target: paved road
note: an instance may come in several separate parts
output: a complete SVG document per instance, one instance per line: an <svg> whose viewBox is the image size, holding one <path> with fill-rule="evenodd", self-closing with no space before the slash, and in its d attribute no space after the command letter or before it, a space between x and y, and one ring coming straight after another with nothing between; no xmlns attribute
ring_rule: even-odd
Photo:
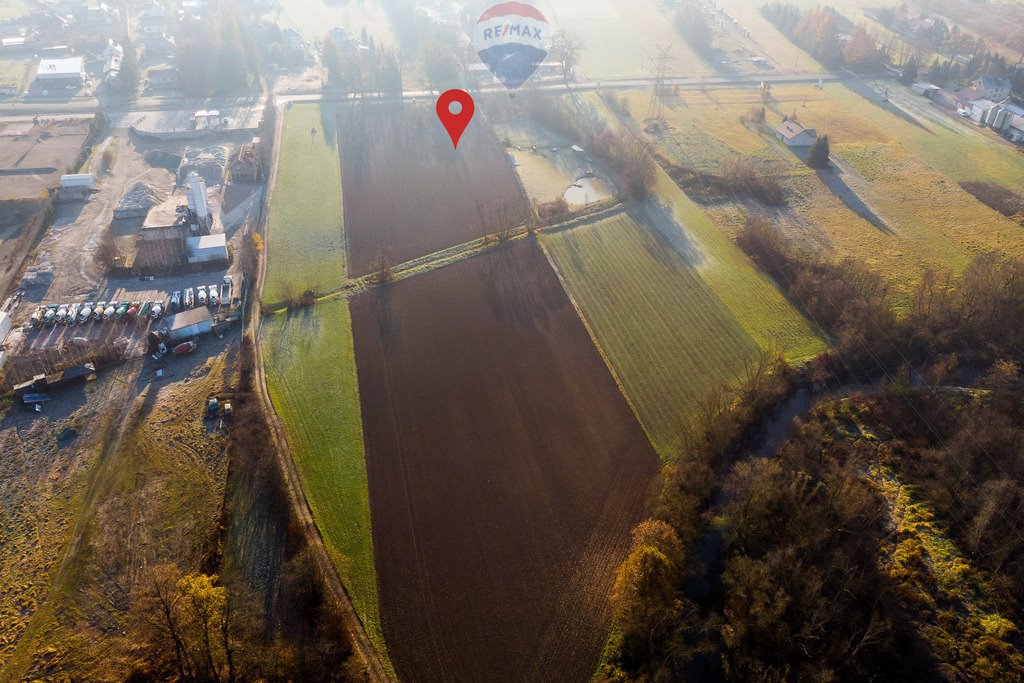
<svg viewBox="0 0 1024 683"><path fill-rule="evenodd" d="M205 99L195 98L140 97L133 104L121 99L101 101L92 98L70 101L49 101L38 98L9 103L0 107L0 121L23 121L35 116L91 115L98 107L113 118L123 118L132 113L152 111L191 112L202 109L216 109L229 110L236 107L251 108L263 98L257 94L243 97ZM762 82L774 84L795 84L839 81L844 78L828 72L794 75L745 75L699 78L670 78L665 81L668 85L684 87L720 87L742 85L756 85ZM618 90L648 87L654 83L653 77L596 82L587 80L571 83L559 82L536 86L535 90L550 92L581 92L611 89ZM310 92L278 94L276 99L280 102L339 101L352 98L329 93ZM403 92L402 97L411 100L436 98L438 92L426 90L412 90ZM475 90L484 93L500 93L506 91L500 85ZM381 99L395 99L397 95L386 95Z"/></svg>

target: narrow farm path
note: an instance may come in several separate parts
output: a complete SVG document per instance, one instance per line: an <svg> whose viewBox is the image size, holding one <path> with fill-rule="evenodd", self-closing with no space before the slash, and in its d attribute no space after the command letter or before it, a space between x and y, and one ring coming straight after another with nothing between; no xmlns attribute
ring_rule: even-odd
<svg viewBox="0 0 1024 683"><path fill-rule="evenodd" d="M267 387L263 358L260 352L260 315L252 315L248 330L253 339L256 388L267 421L291 506L301 529L311 547L317 551L313 555L342 619L346 630L350 635L353 646L365 664L368 680L378 682L393 680L389 667L384 664L368 636L325 546L324 541L314 520L302 486L300 477L286 439L283 426L271 402ZM265 245L269 237L265 228L267 209L270 205L276 181L284 116L277 115L271 177L267 179L267 186L256 229L261 230ZM267 259L260 260L254 293L260 293L266 278Z"/></svg>

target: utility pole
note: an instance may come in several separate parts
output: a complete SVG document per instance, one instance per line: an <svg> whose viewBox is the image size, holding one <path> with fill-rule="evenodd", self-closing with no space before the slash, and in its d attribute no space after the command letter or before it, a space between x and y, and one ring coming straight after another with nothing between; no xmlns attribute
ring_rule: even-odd
<svg viewBox="0 0 1024 683"><path fill-rule="evenodd" d="M657 45L658 57L650 58L653 64L654 82L652 95L644 121L656 125L662 121L664 105L662 99L664 91L666 78L670 62L675 60L669 53L672 44L665 46Z"/></svg>

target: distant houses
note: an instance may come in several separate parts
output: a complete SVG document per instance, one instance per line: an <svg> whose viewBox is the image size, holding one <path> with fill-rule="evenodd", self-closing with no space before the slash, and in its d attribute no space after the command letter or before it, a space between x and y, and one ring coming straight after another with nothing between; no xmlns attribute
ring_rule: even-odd
<svg viewBox="0 0 1024 683"><path fill-rule="evenodd" d="M962 108L973 102L980 100L988 100L999 103L1009 97L1012 89L1012 82L1006 78L998 78L986 76L978 79L972 83L970 87L961 90L954 95Z"/></svg>
<svg viewBox="0 0 1024 683"><path fill-rule="evenodd" d="M794 120L786 120L776 128L776 138L785 144L790 147L811 147L817 140L817 134L815 129L806 129Z"/></svg>
<svg viewBox="0 0 1024 683"><path fill-rule="evenodd" d="M998 103L988 99L980 99L970 102L959 110L960 114L982 126L991 127L994 131L1004 134L1014 142L1024 142L1024 107L1013 104L1007 99Z"/></svg>

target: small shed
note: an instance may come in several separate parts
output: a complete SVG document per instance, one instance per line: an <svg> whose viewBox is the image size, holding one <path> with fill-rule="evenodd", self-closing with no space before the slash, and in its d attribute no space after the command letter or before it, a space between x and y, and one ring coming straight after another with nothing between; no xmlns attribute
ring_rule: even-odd
<svg viewBox="0 0 1024 683"><path fill-rule="evenodd" d="M186 243L187 259L189 264L197 264L226 262L229 258L225 233L216 234L206 235L187 238Z"/></svg>
<svg viewBox="0 0 1024 683"><path fill-rule="evenodd" d="M778 126L776 130L776 137L785 144L790 147L810 147L817 141L817 135L815 129L806 129L796 122L788 119Z"/></svg>
<svg viewBox="0 0 1024 683"><path fill-rule="evenodd" d="M941 87L929 83L922 82L918 83L914 83L911 88L914 92L929 99L933 99L937 93L941 91Z"/></svg>
<svg viewBox="0 0 1024 683"><path fill-rule="evenodd" d="M71 385L76 383L90 381L95 379L97 375L96 366L92 363L87 363L72 366L46 376L46 387L49 389L56 389Z"/></svg>
<svg viewBox="0 0 1024 683"><path fill-rule="evenodd" d="M208 307L203 306L181 312L169 317L167 321L166 336L172 345L211 332L213 328L213 319Z"/></svg>
<svg viewBox="0 0 1024 683"><path fill-rule="evenodd" d="M93 174L87 173L81 174L66 174L61 176L60 181L60 189L72 189L93 190L94 179Z"/></svg>

